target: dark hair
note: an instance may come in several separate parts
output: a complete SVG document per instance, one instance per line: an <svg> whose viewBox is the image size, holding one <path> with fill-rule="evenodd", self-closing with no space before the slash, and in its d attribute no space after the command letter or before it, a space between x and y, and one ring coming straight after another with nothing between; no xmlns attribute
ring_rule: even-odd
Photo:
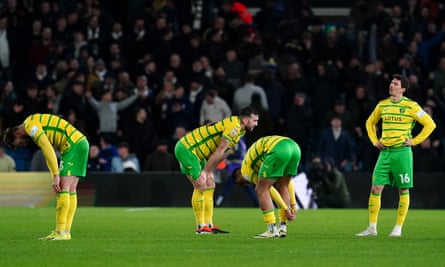
<svg viewBox="0 0 445 267"><path fill-rule="evenodd" d="M395 74L392 76L394 80L395 79L402 81L401 82L401 87L406 89L406 92L409 88L409 81L407 77L403 75L399 74Z"/></svg>
<svg viewBox="0 0 445 267"><path fill-rule="evenodd" d="M118 148L124 147L129 148L129 144L127 142L123 141L124 142L120 142L118 145Z"/></svg>
<svg viewBox="0 0 445 267"><path fill-rule="evenodd" d="M3 142L9 149L14 150L15 148L15 146L13 144L13 143L15 139L15 135L14 135L16 127L10 127L6 129L3 134Z"/></svg>
<svg viewBox="0 0 445 267"><path fill-rule="evenodd" d="M247 107L242 108L239 115L242 117L250 117L252 115L259 115L259 114L258 110L251 106L247 106Z"/></svg>

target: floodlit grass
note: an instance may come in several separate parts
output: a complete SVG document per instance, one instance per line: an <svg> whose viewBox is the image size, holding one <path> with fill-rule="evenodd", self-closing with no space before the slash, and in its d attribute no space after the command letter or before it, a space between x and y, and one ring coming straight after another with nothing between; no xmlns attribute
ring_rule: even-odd
<svg viewBox="0 0 445 267"><path fill-rule="evenodd" d="M54 225L54 208L0 208L1 219L0 266L105 266L109 267L120 266L256 266L445 266L445 236L444 225L445 211L433 210L410 210L402 238L388 237L396 217L396 210L381 210L378 237L356 237L353 235L367 227L367 210L306 210L300 211L295 222L291 223L288 228L288 237L276 240L264 239L254 239L253 235L264 231L265 227L258 209L252 208L215 208L215 221L222 229L229 230L231 234L207 235L195 235L194 230L194 221L191 208L94 208L80 207L76 216L71 241L38 241L37 238L48 234Z"/></svg>

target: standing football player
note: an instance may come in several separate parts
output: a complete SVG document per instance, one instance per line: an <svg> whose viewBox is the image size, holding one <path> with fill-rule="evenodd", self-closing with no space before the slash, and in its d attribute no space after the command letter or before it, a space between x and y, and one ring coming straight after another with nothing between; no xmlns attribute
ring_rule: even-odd
<svg viewBox="0 0 445 267"><path fill-rule="evenodd" d="M405 97L404 95L409 87L409 81L405 76L395 73L389 87L389 97L379 102L369 117L366 122L366 127L369 138L372 143L380 152L372 176L372 185L368 203L369 221L369 225L367 229L355 235L358 236L377 236L377 224L381 203L381 195L385 185L396 186L399 191L399 202L396 222L390 236L398 237L402 235L402 228L408 211L410 200L409 189L413 187L413 161L412 146L417 145L424 141L432 132L436 126L431 117L414 101ZM411 132L415 122L422 124L423 128L417 136L412 137ZM377 136L376 125L381 119L381 135L379 139Z"/></svg>

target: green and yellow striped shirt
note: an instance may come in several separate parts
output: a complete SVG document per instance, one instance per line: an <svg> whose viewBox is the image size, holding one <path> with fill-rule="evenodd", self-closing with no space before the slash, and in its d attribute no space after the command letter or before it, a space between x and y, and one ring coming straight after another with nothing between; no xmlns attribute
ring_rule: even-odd
<svg viewBox="0 0 445 267"><path fill-rule="evenodd" d="M208 159L218 146L220 142L221 138L223 138L229 141L229 145L227 149L231 149L234 145L238 143L241 137L245 134L245 130L241 130L240 120L238 116L231 116L212 124L199 127L182 137L180 141L185 147L189 149L201 160Z"/></svg>
<svg viewBox="0 0 445 267"><path fill-rule="evenodd" d="M414 101L403 96L399 102L392 102L390 98L385 99L379 102L369 117L366 122L366 127L369 138L374 146L379 140L385 147L401 147L407 139L412 139L412 144L416 145L421 143L429 136L436 126L431 117ZM421 132L413 139L411 132L416 122L416 121L423 125ZM381 135L380 140L377 136L376 124L381 120L382 124Z"/></svg>
<svg viewBox="0 0 445 267"><path fill-rule="evenodd" d="M253 184L257 184L258 180L258 173L264 160L266 154L268 154L280 141L289 139L288 137L278 136L267 136L259 139L250 146L242 163L241 172L244 178L248 181Z"/></svg>
<svg viewBox="0 0 445 267"><path fill-rule="evenodd" d="M57 158L53 147L59 150L62 154L70 149L72 145L86 137L67 121L53 114L37 114L39 113L28 116L25 120L23 124L26 132L41 149L44 155L51 173L53 175L58 174L58 169Z"/></svg>

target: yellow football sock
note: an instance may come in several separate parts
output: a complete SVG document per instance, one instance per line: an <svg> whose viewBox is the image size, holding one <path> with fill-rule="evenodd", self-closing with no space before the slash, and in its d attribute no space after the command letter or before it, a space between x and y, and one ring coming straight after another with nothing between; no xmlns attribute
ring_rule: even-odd
<svg viewBox="0 0 445 267"><path fill-rule="evenodd" d="M275 214L273 209L271 210L264 211L262 212L263 216L264 222L269 225L271 224L275 224L276 222Z"/></svg>
<svg viewBox="0 0 445 267"><path fill-rule="evenodd" d="M381 205L381 196L382 195L378 194L371 193L369 199L368 205L369 217L369 221L370 223L377 224L377 223L379 212Z"/></svg>
<svg viewBox="0 0 445 267"><path fill-rule="evenodd" d="M71 228L73 220L77 207L77 194L75 191L74 193L70 193L70 205L68 211L67 219L66 224L66 231L69 232L71 231Z"/></svg>
<svg viewBox="0 0 445 267"><path fill-rule="evenodd" d="M206 191L196 190L196 188L193 192L191 202L197 226L198 225L204 225L205 221L204 220L204 192Z"/></svg>
<svg viewBox="0 0 445 267"><path fill-rule="evenodd" d="M204 223L208 225L213 225L213 221L214 203L214 192L215 188L208 188L204 193Z"/></svg>
<svg viewBox="0 0 445 267"><path fill-rule="evenodd" d="M68 191L63 191L59 192L57 197L56 216L56 230L57 232L61 232L65 231L66 227L67 217L70 204L70 200L69 193Z"/></svg>
<svg viewBox="0 0 445 267"><path fill-rule="evenodd" d="M284 209L280 208L278 209L279 221L282 222L287 222L287 218L286 211Z"/></svg>
<svg viewBox="0 0 445 267"><path fill-rule="evenodd" d="M409 192L407 192L399 195L399 200L398 213L396 223L396 225L401 226L403 226L404 222L408 212L410 201L410 197Z"/></svg>

